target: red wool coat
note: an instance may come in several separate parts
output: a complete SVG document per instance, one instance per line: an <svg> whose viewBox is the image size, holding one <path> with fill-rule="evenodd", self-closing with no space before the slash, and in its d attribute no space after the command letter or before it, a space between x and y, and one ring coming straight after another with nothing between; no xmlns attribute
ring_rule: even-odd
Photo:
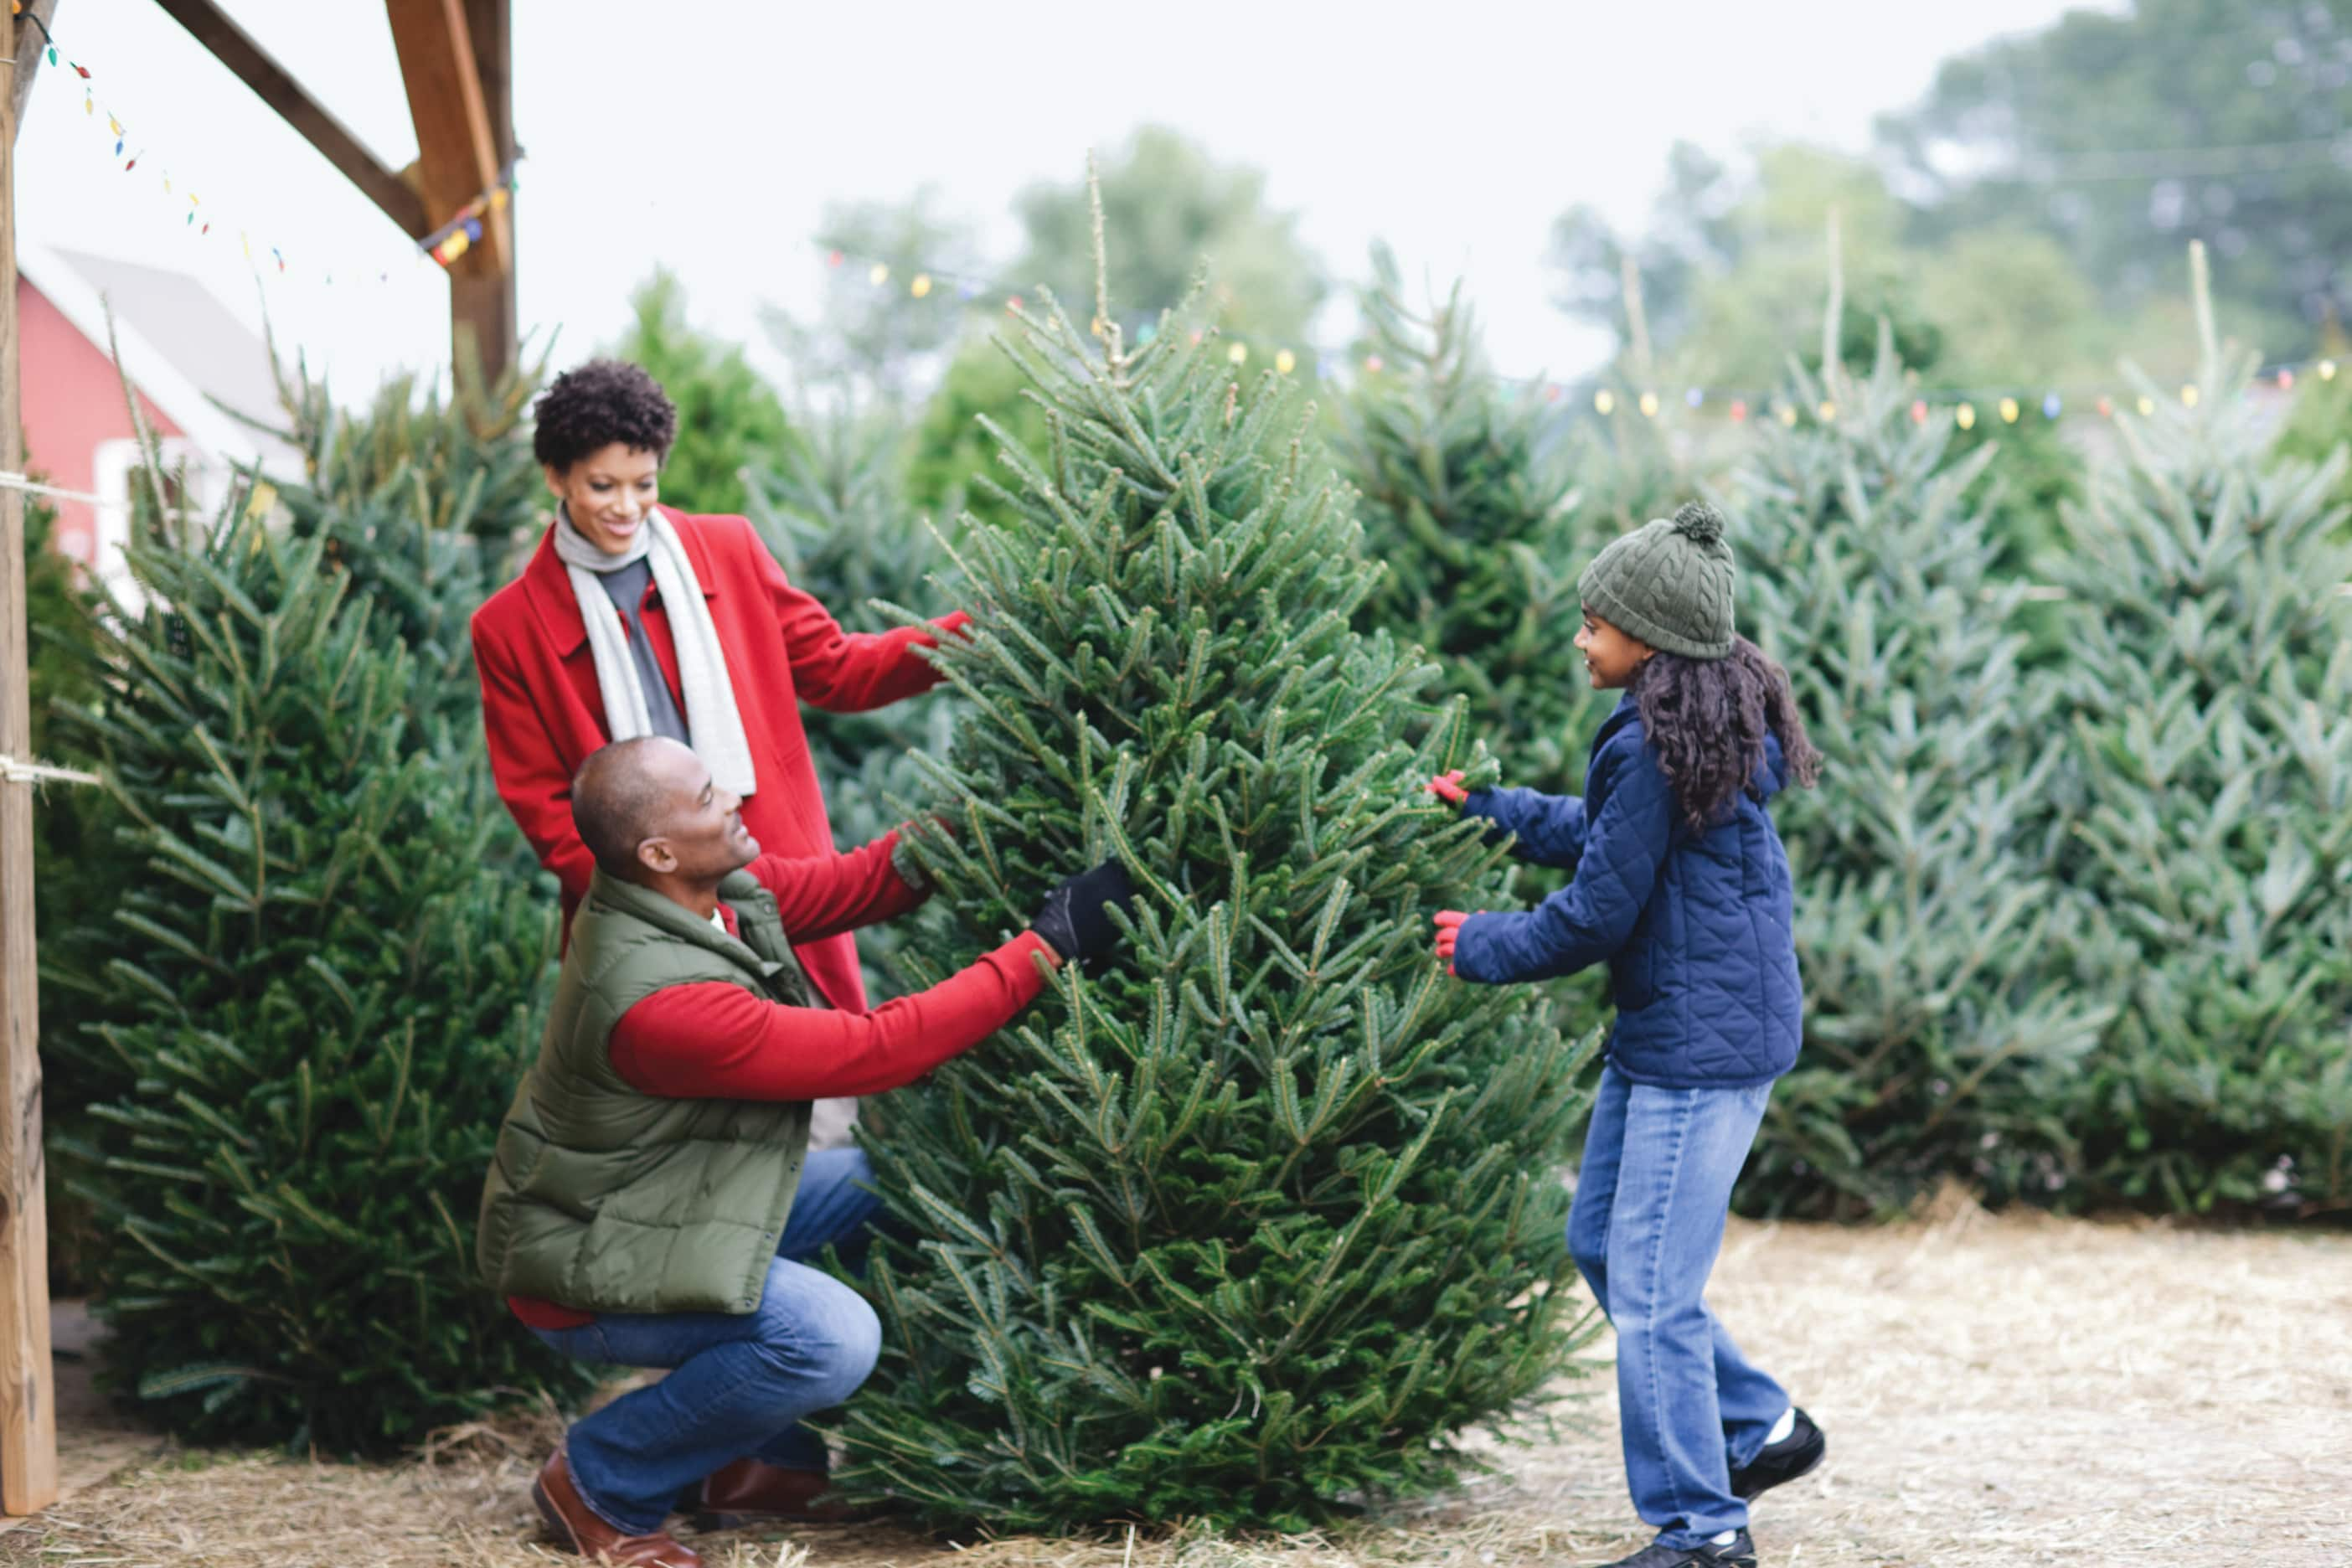
<svg viewBox="0 0 2352 1568"><path fill-rule="evenodd" d="M735 516L690 516L664 506L663 512L679 534L716 626L752 757L757 788L742 805L742 820L765 854L804 858L835 850L799 711L801 701L837 713L869 710L930 689L940 677L913 649L937 645L935 633L911 627L879 635L846 635L823 605L790 584L747 520ZM566 924L586 889L593 858L577 835L570 812L570 780L582 761L612 738L579 604L552 544L551 525L520 577L492 595L470 623L490 755L499 793L541 860L562 883ZM866 1003L852 937L845 933L794 946L812 982L835 1008L863 1014ZM642 623L674 693L680 690L675 643L656 591L650 591ZM933 623L940 631L958 631L969 619L959 613Z"/></svg>

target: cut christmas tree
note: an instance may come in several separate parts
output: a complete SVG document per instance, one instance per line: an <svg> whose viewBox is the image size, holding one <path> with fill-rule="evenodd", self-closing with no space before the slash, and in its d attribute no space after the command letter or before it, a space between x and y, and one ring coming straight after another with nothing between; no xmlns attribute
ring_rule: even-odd
<svg viewBox="0 0 2352 1568"><path fill-rule="evenodd" d="M1799 881L1797 941L1807 989L1805 1054L1778 1089L1742 1191L1748 1207L1841 1215L1901 1206L1948 1173L2002 1194L2048 1199L2065 1171L2061 1089L2108 1015L2057 973L2048 955L2067 908L2049 871L2042 804L2057 756L2052 692L2021 672L2023 587L1995 578L2000 545L1988 527L1981 478L1992 450L1956 458L1946 421L1918 421L1890 335L1882 333L1878 363L1867 380L1791 372L1790 403L1831 416L1767 424L1734 485L1743 630L1788 668L1808 726L1837 788L1783 796L1777 814Z"/></svg>
<svg viewBox="0 0 2352 1568"><path fill-rule="evenodd" d="M2348 460L2342 447L2317 464L2275 452L2276 430L2244 396L2255 362L2217 347L2200 249L2194 254L2205 363L2190 405L2147 386L2157 414L2119 417L2125 460L2095 473L2084 506L2066 513L2073 604L2066 701L2071 736L2066 875L2095 909L2103 938L2084 949L2126 1005L2071 1115L2101 1192L2181 1209L2266 1203L2336 1213L2352 1206L2352 601L2342 593L2352 568L2337 493Z"/></svg>
<svg viewBox="0 0 2352 1568"><path fill-rule="evenodd" d="M329 557L340 524L292 542L268 532L237 495L212 526L176 541L149 523L129 558L148 601L135 617L89 620L106 670L100 698L61 720L77 752L98 759L107 781L108 861L127 869L127 889L78 905L67 953L112 953L90 988L102 1000L84 1046L111 1069L93 1136L59 1139L60 1163L101 1220L85 1263L107 1322L110 1375L175 1430L203 1440L259 1440L340 1452L390 1450L539 1391L584 1393L587 1376L522 1333L474 1276L469 1224L509 1084L531 1048L556 951L554 902L499 861L510 829L492 794L476 723L429 735L424 718L446 700L395 631Z"/></svg>
<svg viewBox="0 0 2352 1568"><path fill-rule="evenodd" d="M870 1144L890 1215L908 1233L876 1257L869 1283L886 1324L881 1370L844 1416L847 1488L940 1521L1031 1531L1186 1520L1299 1528L1367 1500L1441 1486L1468 1464L1460 1433L1529 1413L1571 1372L1590 1326L1563 1245L1559 1163L1582 1110L1576 1049L1538 1024L1536 994L1463 985L1432 961L1430 915L1496 901L1497 853L1421 788L1433 771L1470 763L1458 718L1416 745L1402 741L1431 671L1348 625L1373 580L1346 503L1294 398L1241 395L1222 343L1168 325L1133 352L1116 325L1093 339L1050 305L1020 318L1014 350L1050 411L1044 450L1008 449L1022 506L1002 529L971 529L960 547L976 632L939 657L967 706L950 760L927 769L951 837L932 857L949 923L929 953L941 963L994 943L1064 874L1116 854L1142 887L1127 952L1099 977L1066 971L1013 1027L887 1105L887 1135Z"/></svg>

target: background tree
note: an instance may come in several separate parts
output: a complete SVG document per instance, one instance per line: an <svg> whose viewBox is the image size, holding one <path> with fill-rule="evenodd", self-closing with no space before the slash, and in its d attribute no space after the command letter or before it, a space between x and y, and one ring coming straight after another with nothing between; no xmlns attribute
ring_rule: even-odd
<svg viewBox="0 0 2352 1568"><path fill-rule="evenodd" d="M326 561L352 578L352 591L371 603L383 635L397 640L417 663L415 717L447 746L469 745L479 730L479 696L468 627L472 613L508 578L543 527L552 505L528 438L527 419L545 365L517 366L488 385L461 365L450 395L413 375L394 377L360 413L338 407L326 384L299 361L290 371L276 361L284 425L271 432L301 454L307 481L271 488L267 497L295 539L323 538ZM535 864L519 834L511 836L518 874L533 876Z"/></svg>
<svg viewBox="0 0 2352 1568"><path fill-rule="evenodd" d="M963 331L966 311L956 275L985 270L971 224L942 212L938 192L924 186L905 201L863 201L829 204L816 237L822 251L838 251L843 260L826 270L821 302L805 319L773 305L761 311L772 341L790 363L790 386L797 404L846 417L885 409L903 416ZM927 268L940 272L936 287L918 300L908 291L914 277ZM877 260L889 270L880 284L870 276Z"/></svg>
<svg viewBox="0 0 2352 1568"><path fill-rule="evenodd" d="M1581 433L1577 473L1589 505L1626 527L1673 509L1644 510L1657 487L1727 468L1741 446L1741 433L1725 428L1721 413L1731 396L1744 396L1759 421L1788 395L1783 369L1791 355L1806 373L1822 373L1822 278L1833 246L1843 285L1836 342L1841 363L1873 363L1882 327L1892 332L1895 353L1934 419L1948 422L1958 401L1974 400L1979 418L1950 438L1959 452L1996 445L2003 453L1990 526L2005 574L2026 574L2056 543L2056 508L2075 497L2081 463L2037 389L2087 374L2106 374L2124 327L2105 316L2069 258L2048 237L2013 226L1922 243L1918 217L1870 161L1799 145L1765 146L1737 166L1710 163L1687 147L1676 148L1676 174L1641 239L1616 237L1588 213L1570 215L1556 230L1553 261L1563 279L1562 304L1619 331L1624 349L1605 379L1616 397L1618 417ZM1690 385L1716 389L1707 413L1688 418L1676 402ZM1646 391L1659 400L1654 430L1625 417ZM1629 261L1651 330L1638 331L1627 306ZM2018 420L1999 419L2000 394L1986 387L2015 389ZM1663 287L1665 314L1646 307Z"/></svg>
<svg viewBox="0 0 2352 1568"><path fill-rule="evenodd" d="M462 352L446 392L436 377L407 373L386 379L371 401L354 409L339 404L299 353L290 366L272 343L272 368L280 408L273 420L247 420L300 452L306 483L273 489L263 499L286 502L299 529L312 526L305 500L331 495L347 500L403 489L417 526L459 539L472 547L464 569L492 587L501 583L518 555L534 546L551 509L541 471L532 458L525 428L545 371L545 360L520 363L493 378L485 375L478 356ZM473 591L471 581L450 585L455 598Z"/></svg>
<svg viewBox="0 0 2352 1568"><path fill-rule="evenodd" d="M1948 1174L1973 1180L1994 1196L2053 1196L2070 1142L2062 1110L2075 1068L2113 1012L2080 992L2047 956L2072 915L2051 872L2044 800L2053 773L2053 692L2024 669L2023 585L2003 577L1982 475L1994 451L1958 452L1946 420L1914 421L1910 391L1888 330L1871 376L1792 374L1787 395L1800 407L1835 406L1832 421L1767 422L1732 482L1743 628L1788 669L1832 788L1781 796L1775 809L1798 879L1797 940L1807 988L1805 1053L1778 1089L1741 1193L1746 1207L1846 1215L1900 1208Z"/></svg>
<svg viewBox="0 0 2352 1568"><path fill-rule="evenodd" d="M1650 328L1666 343L1680 341L1695 321L1697 288L1709 273L1729 268L1740 247L1729 216L1742 191L1731 166L1692 143L1677 141L1669 152L1665 181L1641 234L1622 235L1592 205L1578 205L1554 221L1546 258L1556 278L1552 302L1565 312L1621 333L1627 330L1621 283L1629 260L1641 277Z"/></svg>
<svg viewBox="0 0 2352 1568"><path fill-rule="evenodd" d="M908 500L944 528L960 528L965 513L992 526L1008 523L1019 504L1007 487L1017 483L1014 474L998 459L1001 440L1034 449L1045 444L1045 411L1026 392L1026 377L992 336L971 335L961 343L910 435L908 449ZM1003 436L991 435L992 424Z"/></svg>
<svg viewBox="0 0 2352 1568"><path fill-rule="evenodd" d="M741 470L781 448L788 428L784 410L772 389L746 361L740 347L726 345L691 327L686 317L684 289L667 269L659 269L634 296L635 326L608 352L643 366L662 386L679 412L677 437L663 467L662 500L688 512L741 514L747 503Z"/></svg>
<svg viewBox="0 0 2352 1568"><path fill-rule="evenodd" d="M1308 328L1328 289L1322 268L1297 235L1297 215L1267 208L1262 171L1216 163L1199 144L1166 127L1145 126L1103 162L1100 182L1104 220L1125 239L1110 264L1109 292L1134 340L1141 327L1188 299L1203 260L1213 263L1216 281L1210 286L1208 320L1253 346L1305 346ZM1027 233L1027 247L1012 275L1023 283L1044 283L1064 300L1094 300L1093 221L1084 184L1040 184L1019 194L1014 205Z"/></svg>
<svg viewBox="0 0 2352 1568"><path fill-rule="evenodd" d="M1622 350L1591 389L1591 419L1571 412L1564 445L1576 488L1566 508L1584 548L1591 551L1654 518L1668 518L1704 486L1721 475L1744 449L1754 426L1727 417L1738 397L1718 395L1710 405L1704 389L1684 388L1678 396L1657 353L1643 275L1634 257L1626 252L1618 258L1618 280L1611 297L1611 318L1626 335Z"/></svg>
<svg viewBox="0 0 2352 1568"><path fill-rule="evenodd" d="M78 565L53 546L57 510L46 497L29 493L24 498L25 593L27 628L30 750L34 759L78 765L87 759L65 747L56 716L67 707L88 704L98 689L98 668L89 650L85 603L89 591L78 580ZM63 786L44 786L37 798L36 865L46 868L36 879L37 926L45 932L57 929L75 900L66 873L84 854L83 810L77 792ZM53 1028L54 1014L44 1006L43 1028Z"/></svg>
<svg viewBox="0 0 2352 1568"><path fill-rule="evenodd" d="M414 743L460 755L481 742L478 699L466 624L472 612L500 582L543 515L544 490L524 426L539 367L520 367L485 385L473 364L459 364L449 394L409 375L390 380L363 411L342 410L299 356L291 365L272 354L283 423L269 431L300 454L307 479L256 492L259 511L297 539L320 541L322 560L372 605L377 637L407 651L415 672L405 706ZM117 836L136 825L118 801L84 792L55 817L41 863L42 926L44 1051L50 1067L49 1110L58 1128L69 1127L85 1106L128 1090L121 1057L92 1032L125 997L108 971L124 939L109 914L148 879L142 857L117 851ZM96 764L95 731L68 714L102 711L123 671L115 666L123 644L100 634L109 607L68 594L44 604L40 678L52 692L41 708L46 740L83 765ZM163 510L147 468L133 471L133 534L161 547L187 545L185 521ZM520 833L492 838L485 865L530 881L541 875ZM72 569L60 560L34 582L65 591Z"/></svg>
<svg viewBox="0 0 2352 1568"><path fill-rule="evenodd" d="M1364 501L1366 553L1386 569L1359 614L1360 624L1416 643L1440 664L1439 690L1467 695L1475 731L1498 753L1510 782L1554 790L1580 788L1586 744L1600 715L1570 638L1578 616L1574 577L1586 552L1568 524L1568 474L1548 445L1543 402L1504 387L1488 366L1475 318L1457 285L1423 311L1410 305L1393 253L1381 245L1372 252L1373 280L1357 295L1369 342L1384 369L1362 376L1342 405L1338 457Z"/></svg>
<svg viewBox="0 0 2352 1568"><path fill-rule="evenodd" d="M86 1047L112 1059L111 1092L89 1109L106 1131L91 1142L58 1141L69 1182L100 1216L87 1269L109 1326L109 1378L187 1435L383 1452L541 1389L571 1396L589 1379L519 1332L471 1270L470 1220L504 1098L534 1039L555 952L554 900L499 861L509 828L491 790L479 737L430 723L439 679L332 559L333 528L282 540L250 515L239 493L210 530L148 529L129 560L149 599L135 618L93 622L104 668L102 697L62 720L106 774L115 853L134 875L125 892L79 907L73 921L113 937L101 980L110 998ZM415 545L377 533L378 549Z"/></svg>
<svg viewBox="0 0 2352 1568"><path fill-rule="evenodd" d="M65 1044L89 1017L88 1002L63 977L89 964L89 954L69 954L71 919L91 894L90 873L103 802L92 800L86 787L54 784L39 788L34 812L35 901L40 966L40 1012L44 1133L53 1147L58 1136L89 1132L83 1110L107 1080ZM98 694L100 663L95 654L88 595L77 564L53 546L57 511L45 496L24 497L25 594L27 628L30 748L34 759L84 769L93 763L58 716L70 709L88 705ZM68 1295L87 1289L87 1258L98 1229L91 1205L54 1182L48 1203L49 1275L54 1294Z"/></svg>
<svg viewBox="0 0 2352 1568"><path fill-rule="evenodd" d="M2297 384L2295 398L2278 444L2279 455L2319 462L2352 442L2352 342L2338 329L2322 340L2320 351L2333 356L2337 369L2332 377L2322 376L2316 368L2305 374ZM2352 519L2352 470L2339 476L2331 501Z"/></svg>
<svg viewBox="0 0 2352 1568"><path fill-rule="evenodd" d="M1347 628L1372 580L1346 505L1291 398L1240 399L1220 344L1171 329L1132 354L1115 323L1100 345L1056 311L1023 317L1017 352L1050 407L1046 447L1006 455L1022 479L1018 517L963 541L978 632L940 659L970 706L949 760L925 769L955 837L934 858L952 932L925 945L935 960L995 944L1061 874L1117 853L1142 885L1130 952L1097 976L1066 971L1020 1024L894 1100L873 1155L887 1205L914 1243L886 1242L870 1277L886 1327L881 1370L845 1416L846 1486L940 1519L1024 1530L1188 1519L1299 1527L1362 1497L1439 1485L1466 1461L1454 1434L1523 1409L1568 1367L1580 1312L1560 1237L1565 1194L1551 1174L1581 1108L1571 1050L1535 1023L1534 994L1448 982L1427 956L1430 912L1494 901L1496 852L1419 791L1429 771L1464 755L1458 721L1415 747L1400 742L1420 678L1391 639Z"/></svg>
<svg viewBox="0 0 2352 1568"><path fill-rule="evenodd" d="M2218 347L2200 256L2197 295L2206 366L2196 407L2162 396L2150 417L2119 416L2125 460L2095 472L2084 504L2067 510L2070 661L2064 689L2069 770L2050 807L2065 830L2063 875L2084 898L2092 921L2075 952L2078 969L2122 998L2122 1010L2067 1118L2100 1193L2181 1210L2278 1202L2337 1212L2352 1205L2352 1061L2342 1048L2352 1013L2352 603L2337 591L2352 574L2336 491L2348 459L2342 447L2318 465L2274 450L2275 427L2242 397L2253 359Z"/></svg>
<svg viewBox="0 0 2352 1568"><path fill-rule="evenodd" d="M1575 313L1611 326L1631 348L1620 258L1635 259L1659 374L1677 392L1685 384L1747 388L1755 401L1775 385L1792 346L1818 369L1818 332L1791 334L1790 324L1819 322L1825 229L1832 210L1838 215L1847 281L1839 348L1850 363L1869 363L1881 317L1894 321L1898 351L1916 368L1934 363L1943 351L1943 331L1919 309L1913 261L1900 244L1906 214L1876 171L1860 159L1794 144L1764 147L1739 166L1717 163L1685 145L1677 145L1650 231L1637 237L1611 235L1588 210L1572 211L1555 226L1551 263L1561 282L1558 299Z"/></svg>
<svg viewBox="0 0 2352 1568"><path fill-rule="evenodd" d="M56 754L55 714L58 704L85 701L94 689L95 678L86 659L76 656L74 642L85 591L77 581L77 565L53 546L57 510L46 497L28 493L24 499L25 592L29 632L30 743L33 757L47 760ZM36 471L26 476L38 482L45 477ZM45 806L58 797L44 794Z"/></svg>
<svg viewBox="0 0 2352 1568"><path fill-rule="evenodd" d="M1882 134L1922 202L1921 241L1938 245L1967 232L2004 225L2035 229L2057 240L2119 315L2179 300L2164 260L2180 240L2201 239L2227 261L2224 302L2273 358L2307 353L2324 321L2352 314L2352 205L2344 201L2343 105L2352 83L2352 0L2246 4L2234 0L2137 0L2124 11L2074 10L2042 32L1997 41L1944 64L1924 103L1882 122Z"/></svg>

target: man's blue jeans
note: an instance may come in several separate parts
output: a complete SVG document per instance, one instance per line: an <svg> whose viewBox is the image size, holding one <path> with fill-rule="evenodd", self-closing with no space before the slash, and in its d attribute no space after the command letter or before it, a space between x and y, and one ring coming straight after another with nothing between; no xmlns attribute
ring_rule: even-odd
<svg viewBox="0 0 2352 1568"><path fill-rule="evenodd" d="M1756 1135L1771 1089L1769 1084L1742 1089L1671 1089L1634 1083L1603 1068L1568 1229L1570 1252L1617 1334L1617 1369L1623 1449L1632 1499L1642 1520L1661 1529L1660 1542L1679 1550L1748 1523L1748 1507L1729 1491L1729 1469L1753 1459L1790 1402L1779 1384L1747 1361L1705 1304L1704 1289L1723 1237L1730 1191Z"/></svg>
<svg viewBox="0 0 2352 1568"><path fill-rule="evenodd" d="M629 1367L674 1369L660 1382L632 1391L572 1426L565 1447L573 1480L586 1503L610 1524L633 1535L658 1531L685 1489L727 1464L748 1457L791 1468L824 1470L828 1459L823 1441L797 1424L806 1415L840 1405L866 1380L878 1356L881 1329L872 1310L859 1294L803 1261L834 1244L846 1263L860 1263L878 1203L863 1151L841 1148L810 1154L758 1308L751 1313L605 1314L578 1328L532 1331L557 1351L582 1360Z"/></svg>

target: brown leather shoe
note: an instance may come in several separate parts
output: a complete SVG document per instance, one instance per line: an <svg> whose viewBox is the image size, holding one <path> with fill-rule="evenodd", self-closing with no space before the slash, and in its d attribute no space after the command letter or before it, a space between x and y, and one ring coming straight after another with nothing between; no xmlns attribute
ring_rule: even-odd
<svg viewBox="0 0 2352 1568"><path fill-rule="evenodd" d="M585 1557L635 1568L702 1568L702 1558L662 1531L647 1535L626 1535L594 1513L578 1492L562 1452L557 1451L545 1462L532 1488L533 1500L549 1532L559 1546Z"/></svg>
<svg viewBox="0 0 2352 1568"><path fill-rule="evenodd" d="M709 1476L702 1484L698 1506L693 1511L698 1529L735 1529L760 1522L846 1523L866 1516L840 1501L817 1501L831 1483L825 1471L784 1468L749 1458L733 1462Z"/></svg>

